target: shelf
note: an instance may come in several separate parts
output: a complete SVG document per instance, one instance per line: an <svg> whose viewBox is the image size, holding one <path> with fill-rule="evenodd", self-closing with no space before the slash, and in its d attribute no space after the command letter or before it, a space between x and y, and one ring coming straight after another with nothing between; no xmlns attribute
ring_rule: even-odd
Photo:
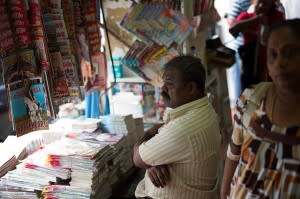
<svg viewBox="0 0 300 199"><path fill-rule="evenodd" d="M116 81L118 83L145 83L147 82L143 79L139 77L127 77L123 78L117 78ZM208 76L205 84L205 88L209 87L212 84L216 81L216 77L215 75L211 75L209 76ZM113 82L113 80L110 81Z"/></svg>
<svg viewBox="0 0 300 199"><path fill-rule="evenodd" d="M118 83L146 83L146 81L140 77L126 77L124 78L117 78L116 81ZM113 80L110 81L113 82Z"/></svg>

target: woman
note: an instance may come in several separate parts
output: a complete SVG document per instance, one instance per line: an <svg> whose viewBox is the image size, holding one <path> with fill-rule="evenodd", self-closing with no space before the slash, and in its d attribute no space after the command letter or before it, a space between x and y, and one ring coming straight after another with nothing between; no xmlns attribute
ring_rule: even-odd
<svg viewBox="0 0 300 199"><path fill-rule="evenodd" d="M270 33L267 42L267 65L269 74L274 83L261 83L251 90L247 88L238 100L234 129L231 142L228 147L227 155L221 191L221 199L232 198L236 199L255 198L283 199L290 198L300 198L300 108L299 104L300 100L300 19L296 19L281 22L270 29Z"/></svg>

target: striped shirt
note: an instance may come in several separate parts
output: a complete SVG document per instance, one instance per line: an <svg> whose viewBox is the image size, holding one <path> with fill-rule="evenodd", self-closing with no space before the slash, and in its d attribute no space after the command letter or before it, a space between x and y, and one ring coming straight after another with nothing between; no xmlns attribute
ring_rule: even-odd
<svg viewBox="0 0 300 199"><path fill-rule="evenodd" d="M287 127L280 127L272 123L265 112L265 107L264 98L258 103L253 111L246 116L250 97L253 96L253 89L247 90L241 96L237 105L237 113L235 117L235 124L232 139L232 143L241 149L239 154L235 154L231 150L232 158L229 154L228 158L232 160L236 157L240 156L239 161L232 180L231 185L230 199L293 199L300 198L300 130L299 126ZM249 117L249 123L245 123L244 117Z"/></svg>
<svg viewBox="0 0 300 199"><path fill-rule="evenodd" d="M243 12L247 11L251 4L251 1L249 0L234 0L231 7L231 11L228 15L228 18L234 20ZM244 42L244 41L242 33L240 33L236 39L235 42L237 46L237 48L245 43Z"/></svg>
<svg viewBox="0 0 300 199"><path fill-rule="evenodd" d="M242 12L243 12L247 11L251 4L251 1L249 0L234 0L234 2L233 2L231 7L231 11L228 16L231 19L236 19L238 15Z"/></svg>
<svg viewBox="0 0 300 199"><path fill-rule="evenodd" d="M136 197L143 197L148 196L157 199L167 198L174 199L197 199L202 198L209 199L213 199L217 198L217 175L218 153L220 142L220 134L217 115L214 110L207 97L185 104L170 111L168 115L166 124L161 127L158 132L153 138L139 146L139 152L142 159L146 164L154 166L157 165L167 165L170 173L170 181L167 182L167 186L163 188L158 188L153 185L146 172L144 179L139 184L136 190Z"/></svg>

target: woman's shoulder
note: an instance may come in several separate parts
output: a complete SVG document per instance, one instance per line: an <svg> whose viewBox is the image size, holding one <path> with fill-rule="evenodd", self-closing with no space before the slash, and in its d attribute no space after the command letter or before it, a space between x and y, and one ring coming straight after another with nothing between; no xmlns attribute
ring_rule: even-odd
<svg viewBox="0 0 300 199"><path fill-rule="evenodd" d="M276 7L276 10L275 8L270 16L270 20L269 23L271 24L276 23L276 22L285 20L285 14L284 9L283 11L280 7Z"/></svg>
<svg viewBox="0 0 300 199"><path fill-rule="evenodd" d="M270 82L261 82L253 87L253 88L246 88L240 96L237 102L237 107L239 107L241 109L245 109L246 105L250 103L251 103L258 107L261 104L267 93L267 91L272 85L272 83Z"/></svg>

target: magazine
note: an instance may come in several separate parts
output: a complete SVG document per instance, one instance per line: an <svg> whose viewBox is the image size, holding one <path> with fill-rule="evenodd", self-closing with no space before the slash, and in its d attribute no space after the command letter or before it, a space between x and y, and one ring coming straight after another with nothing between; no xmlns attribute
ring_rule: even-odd
<svg viewBox="0 0 300 199"><path fill-rule="evenodd" d="M52 71L53 89L53 96L54 98L67 97L69 96L69 91L64 73L64 71L63 60L60 52L58 51L56 52L54 52L50 53L50 58L52 65Z"/></svg>
<svg viewBox="0 0 300 199"><path fill-rule="evenodd" d="M182 13L177 10L173 10L168 8L164 3L156 2L158 3L133 3L131 7L125 15L121 21L120 25L133 34L139 38L148 45L151 45L151 41L154 41L155 43L169 47L174 43L181 45L185 41L192 31L192 26L188 19Z"/></svg>
<svg viewBox="0 0 300 199"><path fill-rule="evenodd" d="M37 64L36 66L35 58L33 50L25 50L21 52L20 51L19 60L15 53L12 53L2 59L2 65L5 83L10 83L21 79L21 77L20 77L22 74L27 78L35 77L37 75L38 71Z"/></svg>
<svg viewBox="0 0 300 199"><path fill-rule="evenodd" d="M23 81L16 81L8 84L8 89L13 128L18 136L28 133L32 131L39 130L48 129L48 108L46 99L46 95L43 83L41 77L36 77L38 78L33 78L27 79Z"/></svg>
<svg viewBox="0 0 300 199"><path fill-rule="evenodd" d="M148 46L141 42L136 40L132 46L126 54L122 60L122 64L130 68L131 69L148 82L158 87L162 86L162 79L161 79L163 72L163 68L164 64L171 60L173 58L179 55L178 51L174 48L169 48L169 49L164 46L156 45L158 44L152 46Z"/></svg>
<svg viewBox="0 0 300 199"><path fill-rule="evenodd" d="M107 71L106 58L105 53L100 52L96 52L92 54L93 73L93 86L99 88L99 90L104 90L106 89Z"/></svg>

